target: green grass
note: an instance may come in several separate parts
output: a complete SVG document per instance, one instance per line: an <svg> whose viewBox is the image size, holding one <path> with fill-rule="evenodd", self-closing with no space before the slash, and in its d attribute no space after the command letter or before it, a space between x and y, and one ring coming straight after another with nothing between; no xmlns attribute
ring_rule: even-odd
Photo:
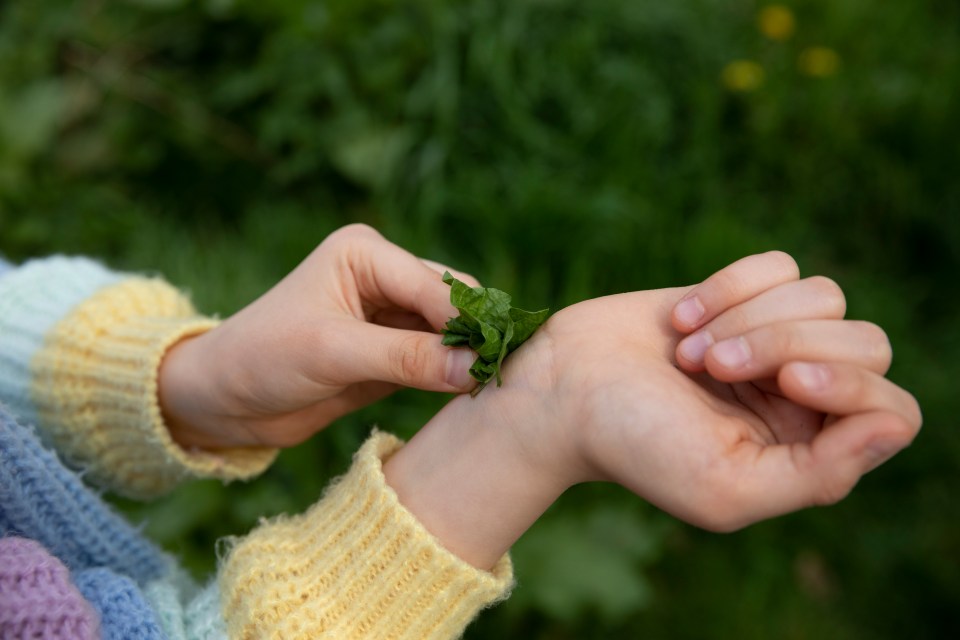
<svg viewBox="0 0 960 640"><path fill-rule="evenodd" d="M778 248L794 254L804 272L832 275L848 292L849 316L874 320L888 331L896 352L891 378L918 395L927 424L913 447L870 476L839 506L799 513L726 536L707 534L677 523L614 487L580 487L564 498L515 550L520 587L509 603L483 615L468 638L938 638L960 625L960 523L956 381L960 375L955 276L960 269L960 10L955 3L931 0L906 3L812 0L788 3L797 17L797 31L785 42L768 41L756 29L758 3L746 1L552 0L533 2L379 0L83 3L11 1L0 6L0 252L17 260L58 251L99 256L116 268L158 272L190 291L201 310L226 316L268 289L333 229L351 221L367 222L412 251L471 272L532 308L556 307L615 291L691 283L746 253ZM284 456L264 477L249 486L189 485L155 504L122 506L201 576L213 571L215 539L248 530L261 515L304 509L337 474L373 423L409 437L445 399L408 391L353 416ZM730 92L719 79L727 62L752 59L765 69L765 82L751 93ZM802 75L795 61L810 46L830 46L841 59L839 74L820 79Z"/></svg>

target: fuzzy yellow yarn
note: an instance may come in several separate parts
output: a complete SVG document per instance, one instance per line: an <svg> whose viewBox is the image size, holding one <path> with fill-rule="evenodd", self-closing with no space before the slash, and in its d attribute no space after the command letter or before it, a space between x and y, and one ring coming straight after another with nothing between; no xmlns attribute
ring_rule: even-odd
<svg viewBox="0 0 960 640"><path fill-rule="evenodd" d="M393 490L385 482L381 463L403 444L391 435L376 432L356 454L350 472L332 484L323 498L304 514L266 523L235 544L223 564L219 575L222 607L231 638L293 640L303 638L437 640L459 637L479 610L508 596L512 583L512 566L507 555L489 572L476 569L447 550L402 506Z"/></svg>
<svg viewBox="0 0 960 640"><path fill-rule="evenodd" d="M131 497L146 498L162 494L189 476L213 477L227 480L250 477L263 471L276 456L273 449L235 449L218 452L186 451L173 442L163 421L157 397L157 377L160 363L167 349L185 337L202 333L217 325L216 321L198 316L187 298L162 280L134 277L104 288L78 305L46 335L44 344L31 361L32 378L31 393L44 434L71 464L84 468L91 481Z"/></svg>

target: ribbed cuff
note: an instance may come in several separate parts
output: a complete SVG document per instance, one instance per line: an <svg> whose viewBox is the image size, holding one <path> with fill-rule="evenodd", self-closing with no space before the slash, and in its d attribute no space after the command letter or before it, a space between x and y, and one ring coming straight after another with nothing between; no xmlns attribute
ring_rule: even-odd
<svg viewBox="0 0 960 640"><path fill-rule="evenodd" d="M305 514L264 524L234 546L220 572L222 604L231 638L393 638L397 640L438 640L458 637L479 610L507 597L512 584L512 566L507 555L490 572L478 570L444 548L402 504L383 478L382 463L403 444L391 435L376 432L360 449L349 472L330 486L326 495Z"/></svg>
<svg viewBox="0 0 960 640"><path fill-rule="evenodd" d="M274 459L276 450L248 448L215 452L187 451L173 442L162 419L157 397L157 379L160 363L167 350L178 341L217 326L215 321L197 316L188 300L166 282L142 278L131 278L102 289L76 307L47 333L45 344L33 360L32 396L45 437L53 443L72 464L84 467L90 480L122 494L143 499L164 493L188 476L212 477L228 480L250 477L263 471Z"/></svg>

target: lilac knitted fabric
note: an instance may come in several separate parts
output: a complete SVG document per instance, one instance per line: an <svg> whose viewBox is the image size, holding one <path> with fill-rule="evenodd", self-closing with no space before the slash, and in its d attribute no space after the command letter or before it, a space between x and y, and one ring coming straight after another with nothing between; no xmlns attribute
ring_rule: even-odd
<svg viewBox="0 0 960 640"><path fill-rule="evenodd" d="M105 567L132 578L141 585L163 577L172 568L172 561L96 495L84 486L79 477L65 467L54 453L44 448L34 430L17 423L0 404L0 536L15 535L36 540L74 572L92 568Z"/></svg>
<svg viewBox="0 0 960 640"><path fill-rule="evenodd" d="M58 639L81 640L99 638L99 620L96 612L71 582L69 571L59 560L52 556L38 543L32 540L12 536L0 539L0 638Z"/></svg>

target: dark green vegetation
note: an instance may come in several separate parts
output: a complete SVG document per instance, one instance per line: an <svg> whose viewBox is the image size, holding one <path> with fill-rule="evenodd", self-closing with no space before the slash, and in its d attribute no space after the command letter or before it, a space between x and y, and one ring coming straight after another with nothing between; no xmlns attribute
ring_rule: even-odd
<svg viewBox="0 0 960 640"><path fill-rule="evenodd" d="M159 272L191 291L201 310L226 316L270 287L330 231L352 220L367 222L413 252L467 271L533 305L557 309L581 299L624 290L692 283L743 254L777 248L793 253L805 274L828 273L847 290L849 317L873 320L888 330L896 355L890 377L918 395L927 424L913 448L869 475L841 505L799 513L721 537L685 527L612 486L572 490L514 550L520 585L511 601L480 618L470 638L943 638L960 628L960 403L956 389L960 375L960 179L960 5L952 1L796 0L796 32L784 42L765 39L756 28L757 3L740 0L419 0L271 0L4 1L0 6L0 251L16 259L59 250L98 255L115 267ZM190 485L152 506L123 505L200 575L212 570L216 537L246 531L261 515L302 510L345 465L373 423L409 437L445 399L404 391L282 455L276 467L250 486ZM765 80L751 93L731 93L720 81L726 64L741 57L761 64ZM839 72L826 78L803 75L796 62L808 46L830 46L840 57Z"/></svg>
<svg viewBox="0 0 960 640"><path fill-rule="evenodd" d="M442 344L450 346L468 346L479 355L469 370L470 375L481 383L470 393L474 396L482 390L491 377L495 377L498 386L502 385L501 367L505 357L525 342L548 317L549 309L531 312L511 306L512 297L496 288L472 287L453 277L449 272L444 272L443 281L451 286L451 303L459 312L458 316L449 320L442 332Z"/></svg>

